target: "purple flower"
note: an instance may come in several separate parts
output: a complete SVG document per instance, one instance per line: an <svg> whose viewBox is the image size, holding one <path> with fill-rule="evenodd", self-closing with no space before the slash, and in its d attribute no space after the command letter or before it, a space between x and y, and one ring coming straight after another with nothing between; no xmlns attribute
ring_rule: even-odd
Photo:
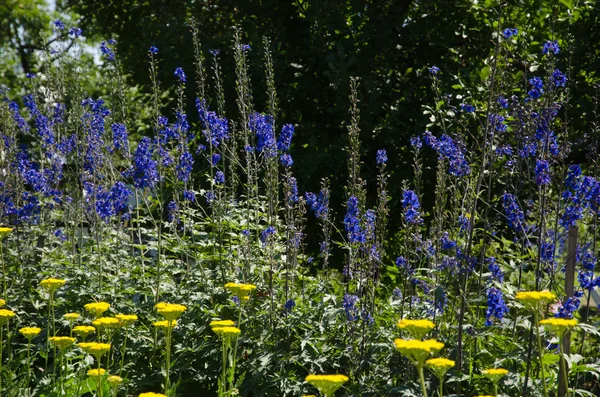
<svg viewBox="0 0 600 397"><path fill-rule="evenodd" d="M505 314L508 313L508 309L503 298L501 291L494 287L492 287L487 291L488 303L488 307L486 313L486 320L485 325L490 327L493 323L493 319L494 317L499 320L502 320Z"/></svg>
<svg viewBox="0 0 600 397"><path fill-rule="evenodd" d="M544 55L548 54L549 52L554 54L558 54L560 52L560 48L557 42L558 41L547 41L544 45L542 51Z"/></svg>
<svg viewBox="0 0 600 397"><path fill-rule="evenodd" d="M65 28L65 26L63 22L59 19L58 19L54 21L53 20L53 24L55 28L55 31L64 30Z"/></svg>
<svg viewBox="0 0 600 397"><path fill-rule="evenodd" d="M219 55L220 51L219 49L209 49L209 53L214 56L217 57L215 56Z"/></svg>
<svg viewBox="0 0 600 397"><path fill-rule="evenodd" d="M565 74L563 73L558 69L556 69L552 74L551 79L555 86L558 87L565 87L567 82L567 78Z"/></svg>
<svg viewBox="0 0 600 397"><path fill-rule="evenodd" d="M280 156L280 161L282 165L286 168L288 168L292 166L293 165L293 161L292 157L288 154L284 154Z"/></svg>
<svg viewBox="0 0 600 397"><path fill-rule="evenodd" d="M353 196L348 199L347 204L347 210L345 215L344 220L345 229L348 235L348 239L350 243L363 243L365 240L365 235L361 227L359 208L358 203L358 199Z"/></svg>
<svg viewBox="0 0 600 397"><path fill-rule="evenodd" d="M409 224L418 224L422 222L419 210L420 209L420 205L418 197L413 190L404 190L403 193L402 204L404 211L404 215L405 221Z"/></svg>
<svg viewBox="0 0 600 397"><path fill-rule="evenodd" d="M500 107L505 109L508 108L508 101L504 96L500 96L497 101Z"/></svg>
<svg viewBox="0 0 600 397"><path fill-rule="evenodd" d="M186 150L181 154L177 168L177 177L180 181L184 182L188 182L193 167L194 161L192 154Z"/></svg>
<svg viewBox="0 0 600 397"><path fill-rule="evenodd" d="M219 162L221 158L221 155L217 153L214 153L211 157L211 164L214 166L216 166Z"/></svg>
<svg viewBox="0 0 600 397"><path fill-rule="evenodd" d="M545 185L550 183L549 164L547 160L537 160L535 169L536 183L539 185Z"/></svg>
<svg viewBox="0 0 600 397"><path fill-rule="evenodd" d="M184 190L183 192L183 196L184 200L191 201L191 202L195 201L195 192L190 190Z"/></svg>
<svg viewBox="0 0 600 397"><path fill-rule="evenodd" d="M69 33L73 38L77 38L81 36L82 32L83 31L79 28L77 27L73 27L69 29Z"/></svg>
<svg viewBox="0 0 600 397"><path fill-rule="evenodd" d="M381 149L377 151L376 156L376 164L378 165L382 165L386 163L388 159L387 154L385 149Z"/></svg>
<svg viewBox="0 0 600 397"><path fill-rule="evenodd" d="M268 226L266 229L261 232L260 239L263 245L263 246L267 244L275 234L276 233L276 229L272 226Z"/></svg>
<svg viewBox="0 0 600 397"><path fill-rule="evenodd" d="M437 75L439 73L440 69L436 66L431 66L429 69L430 74L435 75Z"/></svg>
<svg viewBox="0 0 600 397"><path fill-rule="evenodd" d="M421 149L422 145L422 142L419 136L414 136L410 138L410 142L411 146L417 150L417 151Z"/></svg>
<svg viewBox="0 0 600 397"><path fill-rule="evenodd" d="M290 124L285 124L282 128L281 132L277 140L277 150L284 152L289 151L291 145L291 141L294 133L294 126Z"/></svg>
<svg viewBox="0 0 600 397"><path fill-rule="evenodd" d="M464 104L464 103L460 105L461 110L467 113L472 113L476 111L475 106L474 106L470 104Z"/></svg>
<svg viewBox="0 0 600 397"><path fill-rule="evenodd" d="M186 81L186 76L184 71L181 67L177 67L175 70L174 74L180 82L185 83Z"/></svg>
<svg viewBox="0 0 600 397"><path fill-rule="evenodd" d="M221 184L225 182L225 176L223 172L219 170L220 171L217 171L215 175L214 180L216 184Z"/></svg>

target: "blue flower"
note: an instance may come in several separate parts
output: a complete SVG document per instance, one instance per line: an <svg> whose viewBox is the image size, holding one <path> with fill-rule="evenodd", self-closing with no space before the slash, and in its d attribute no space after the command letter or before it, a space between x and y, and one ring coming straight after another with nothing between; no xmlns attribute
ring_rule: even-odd
<svg viewBox="0 0 600 397"><path fill-rule="evenodd" d="M318 196L311 192L306 192L305 195L306 203L317 218L324 219L327 217L329 209L329 191L322 189Z"/></svg>
<svg viewBox="0 0 600 397"><path fill-rule="evenodd" d="M557 312L555 313L555 317L561 318L572 319L574 314L578 309L580 305L580 299L576 297L568 297L564 302L559 308Z"/></svg>
<svg viewBox="0 0 600 397"><path fill-rule="evenodd" d="M290 154L282 154L280 157L280 161L282 165L286 168L288 168L292 166L293 164L293 160Z"/></svg>
<svg viewBox="0 0 600 397"><path fill-rule="evenodd" d="M504 96L500 96L497 101L501 108L505 108L505 109L509 107L508 101Z"/></svg>
<svg viewBox="0 0 600 397"><path fill-rule="evenodd" d="M460 105L461 110L467 113L472 113L476 111L475 106L474 106L470 104L464 104L464 103Z"/></svg>
<svg viewBox="0 0 600 397"><path fill-rule="evenodd" d="M269 225L266 229L261 232L260 239L263 245L264 245L268 244L266 243L271 240L271 237L275 235L276 231L275 227Z"/></svg>
<svg viewBox="0 0 600 397"><path fill-rule="evenodd" d="M295 177L288 177L287 180L287 184L289 187L288 198L287 198L289 203L297 203L299 199L298 192L297 181Z"/></svg>
<svg viewBox="0 0 600 397"><path fill-rule="evenodd" d="M242 232L243 235L247 237L250 236L250 230L246 229L243 229Z"/></svg>
<svg viewBox="0 0 600 397"><path fill-rule="evenodd" d="M543 85L543 81L540 77L535 77L531 79L530 78L529 82L532 86L532 88L528 93L529 96L534 99L538 99L544 92Z"/></svg>
<svg viewBox="0 0 600 397"><path fill-rule="evenodd" d="M176 215L178 211L178 206L176 202L174 201L170 201L167 207L168 215L167 213L167 218L169 222L178 221L176 217Z"/></svg>
<svg viewBox="0 0 600 397"><path fill-rule="evenodd" d="M488 301L487 300L488 306L486 313L486 318L485 325L490 327L493 323L493 319L494 317L499 320L503 319L504 315L508 313L508 309L503 298L501 291L494 287L489 288L487 293Z"/></svg>
<svg viewBox="0 0 600 397"><path fill-rule="evenodd" d="M444 134L438 139L435 138L430 131L425 131L423 138L425 143L437 152L440 159L446 159L449 164L448 172L452 175L458 177L469 175L471 171L460 144L456 142L448 135Z"/></svg>
<svg viewBox="0 0 600 397"><path fill-rule="evenodd" d="M558 69L556 69L552 74L551 79L555 86L558 87L565 87L567 82L567 78L565 74L563 73Z"/></svg>
<svg viewBox="0 0 600 397"><path fill-rule="evenodd" d="M490 257L486 259L486 261L487 267L491 274L491 280L501 283L504 281L504 276L499 266L496 261L496 258L492 257Z"/></svg>
<svg viewBox="0 0 600 397"><path fill-rule="evenodd" d="M560 48L557 42L558 41L548 41L544 44L542 52L545 55L549 53L557 54L560 52Z"/></svg>
<svg viewBox="0 0 600 397"><path fill-rule="evenodd" d="M65 26L63 22L59 19L58 19L54 21L53 20L53 24L55 28L55 30L64 30L65 28Z"/></svg>
<svg viewBox="0 0 600 397"><path fill-rule="evenodd" d="M69 36L70 34L73 38L77 38L81 36L82 32L83 31L79 28L77 27L73 27L69 29Z"/></svg>
<svg viewBox="0 0 600 397"><path fill-rule="evenodd" d="M439 73L440 69L436 66L432 66L429 68L429 72L433 75L437 75Z"/></svg>
<svg viewBox="0 0 600 397"><path fill-rule="evenodd" d="M401 270L405 271L407 275L412 275L414 274L414 270L407 259L403 256L398 256L395 262L395 263L397 267Z"/></svg>
<svg viewBox="0 0 600 397"><path fill-rule="evenodd" d="M490 113L489 118L490 123L495 130L499 132L506 132L507 130L507 126L508 125L504 124L505 119L503 116L496 114L491 114Z"/></svg>
<svg viewBox="0 0 600 397"><path fill-rule="evenodd" d="M385 149L381 149L377 151L376 156L376 164L378 165L382 165L386 163L388 159L387 154Z"/></svg>
<svg viewBox="0 0 600 397"><path fill-rule="evenodd" d="M457 245L455 241L450 239L449 236L448 232L444 232L443 236L440 239L441 244L441 248L445 250L454 249Z"/></svg>
<svg viewBox="0 0 600 397"><path fill-rule="evenodd" d="M417 151L421 149L422 145L422 142L419 136L414 136L410 138L410 142L411 146L417 150Z"/></svg>
<svg viewBox="0 0 600 397"><path fill-rule="evenodd" d="M100 49L102 54L110 61L114 60L115 56L114 52L113 51L107 44L107 42L103 41L101 43ZM109 43L110 45L110 40Z"/></svg>
<svg viewBox="0 0 600 397"><path fill-rule="evenodd" d="M348 235L348 239L350 243L363 243L365 240L365 236L361 227L359 208L358 205L359 203L357 197L351 196L347 202L347 210L345 215L344 220L345 229Z"/></svg>
<svg viewBox="0 0 600 397"><path fill-rule="evenodd" d="M503 31L503 35L505 39L508 39L518 34L518 29L516 28L507 28Z"/></svg>
<svg viewBox="0 0 600 397"><path fill-rule="evenodd" d="M177 177L180 181L184 182L188 182L193 167L194 161L192 154L186 150L181 154L177 168Z"/></svg>
<svg viewBox="0 0 600 397"><path fill-rule="evenodd" d="M288 299L290 300L287 300L284 306L285 309L288 313L292 311L296 304L294 300L292 299Z"/></svg>
<svg viewBox="0 0 600 397"><path fill-rule="evenodd" d="M214 180L216 184L221 184L225 182L225 176L223 172L219 170L220 171L217 171L215 175Z"/></svg>
<svg viewBox="0 0 600 397"><path fill-rule="evenodd" d="M549 164L547 160L539 160L539 158L536 162L535 172L536 180L537 185L545 185L550 183Z"/></svg>
<svg viewBox="0 0 600 397"><path fill-rule="evenodd" d="M505 192L502 199L503 203L503 207L510 227L518 231L524 230L524 219L525 221L524 213L517 202L515 196L509 193Z"/></svg>
<svg viewBox="0 0 600 397"><path fill-rule="evenodd" d="M209 49L209 53L214 56L217 57L215 56L219 55L220 51L219 49Z"/></svg>
<svg viewBox="0 0 600 397"><path fill-rule="evenodd" d="M158 53L158 48L154 46L151 46L148 51L152 54L155 55Z"/></svg>
<svg viewBox="0 0 600 397"><path fill-rule="evenodd" d="M183 192L183 196L184 200L191 201L191 202L195 201L195 192L190 190L184 190Z"/></svg>
<svg viewBox="0 0 600 397"><path fill-rule="evenodd" d="M408 224L418 224L422 222L419 210L420 209L420 205L417 194L412 190L403 191L402 205L404 210L404 214L405 220Z"/></svg>
<svg viewBox="0 0 600 397"><path fill-rule="evenodd" d="M35 73L26 73L26 78L31 79L35 78L36 77Z"/></svg>
<svg viewBox="0 0 600 397"><path fill-rule="evenodd" d="M292 139L294 132L294 126L290 124L285 124L282 128L281 132L277 140L277 150L284 152L289 151L291 144Z"/></svg>
<svg viewBox="0 0 600 397"><path fill-rule="evenodd" d="M221 158L221 155L217 153L214 153L211 157L211 164L214 166L216 166L219 162Z"/></svg>
<svg viewBox="0 0 600 397"><path fill-rule="evenodd" d="M186 76L184 71L181 67L177 67L175 70L174 74L180 82L185 83L186 81Z"/></svg>
<svg viewBox="0 0 600 397"><path fill-rule="evenodd" d="M138 146L134 154L134 163L126 173L126 176L133 178L135 187L140 189L149 188L153 188L159 180L157 162L153 160L153 150L150 139L147 137L143 137Z"/></svg>
<svg viewBox="0 0 600 397"><path fill-rule="evenodd" d="M273 128L273 120L271 115L262 115L258 113L253 113L250 117L248 124L249 129L256 134L257 141L256 150L264 154L268 158L276 157L277 152L277 145L275 139Z"/></svg>
<svg viewBox="0 0 600 397"><path fill-rule="evenodd" d="M346 293L343 298L342 305L347 317L347 321L350 322L356 321L359 317L358 314L358 308L357 310L356 305L359 299L358 296Z"/></svg>
<svg viewBox="0 0 600 397"><path fill-rule="evenodd" d="M125 125L120 123L112 123L111 127L113 134L113 144L114 150L122 150L127 154L129 153L128 136L127 130Z"/></svg>
<svg viewBox="0 0 600 397"><path fill-rule="evenodd" d="M220 117L213 111L209 111L204 100L196 99L196 105L199 115L204 127L203 133L206 138L213 146L218 147L220 143L230 138L229 135L228 120L224 117Z"/></svg>

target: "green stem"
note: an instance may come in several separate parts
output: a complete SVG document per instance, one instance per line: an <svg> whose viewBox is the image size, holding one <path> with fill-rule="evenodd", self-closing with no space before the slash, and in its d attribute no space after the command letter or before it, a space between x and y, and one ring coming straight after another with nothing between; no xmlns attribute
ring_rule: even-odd
<svg viewBox="0 0 600 397"><path fill-rule="evenodd" d="M424 377L423 366L422 364L418 364L417 367L419 375L420 383L423 397L427 397L427 390L426 390Z"/></svg>
<svg viewBox="0 0 600 397"><path fill-rule="evenodd" d="M121 359L119 372L119 376L121 376L124 365L124 363L125 351L128 338L128 329L126 329L125 332L124 340L123 345L121 351Z"/></svg>
<svg viewBox="0 0 600 397"><path fill-rule="evenodd" d="M547 386L546 386L544 366L543 363L543 353L540 334L540 330L538 318L538 309L536 308L534 315L534 319L536 327L537 340L538 344L539 361L543 387L544 397L548 397Z"/></svg>
<svg viewBox="0 0 600 397"><path fill-rule="evenodd" d="M225 338L226 337L222 336L222 365L221 386L221 392L223 396L226 390L226 375L227 353L227 347L226 343Z"/></svg>
<svg viewBox="0 0 600 397"><path fill-rule="evenodd" d="M171 351L170 347L171 344L172 322L173 321L169 320L167 329L166 344L166 365L165 388L165 395L169 396L170 380L170 355Z"/></svg>
<svg viewBox="0 0 600 397"><path fill-rule="evenodd" d="M439 386L439 397L443 397L443 377L441 378L439 378L440 383Z"/></svg>
<svg viewBox="0 0 600 397"><path fill-rule="evenodd" d="M98 375L96 378L96 383L97 393L98 397L102 397L101 379L102 379L100 375L101 365L101 357L99 356L97 357L98 369Z"/></svg>
<svg viewBox="0 0 600 397"><path fill-rule="evenodd" d="M0 241L0 259L2 263L2 267L3 285L3 292L4 300L6 301L8 300L7 295L7 288L6 273L4 257L2 248L2 244Z"/></svg>
<svg viewBox="0 0 600 397"><path fill-rule="evenodd" d="M569 393L568 374L568 369L566 361L564 355L564 351L562 337L559 342L560 350L560 358L562 366L562 373L564 378L565 386L566 397L569 397Z"/></svg>
<svg viewBox="0 0 600 397"><path fill-rule="evenodd" d="M2 393L2 388L3 368L3 342L3 325L4 324L0 325L0 393Z"/></svg>
<svg viewBox="0 0 600 397"><path fill-rule="evenodd" d="M494 396L498 396L498 384L496 381L494 384Z"/></svg>
<svg viewBox="0 0 600 397"><path fill-rule="evenodd" d="M28 339L27 350L27 362L26 360L27 366L27 395L29 396L31 395L30 386L30 373L31 375L30 367L31 369L30 360L30 349L31 341L32 340Z"/></svg>

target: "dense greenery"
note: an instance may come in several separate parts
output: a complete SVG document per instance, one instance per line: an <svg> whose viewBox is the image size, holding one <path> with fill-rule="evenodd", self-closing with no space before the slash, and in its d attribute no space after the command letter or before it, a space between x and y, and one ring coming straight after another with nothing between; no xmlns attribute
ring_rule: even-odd
<svg viewBox="0 0 600 397"><path fill-rule="evenodd" d="M429 1L372 2L306 1L193 2L63 1L52 15L36 0L0 4L2 36L0 123L0 253L2 304L0 311L0 395L141 396L150 391L170 396L297 396L320 392L324 395L399 396L424 395L592 396L600 394L597 311L590 303L600 284L597 272L600 179L597 163L600 140L597 122L596 3ZM87 337L76 326L94 326Z"/></svg>

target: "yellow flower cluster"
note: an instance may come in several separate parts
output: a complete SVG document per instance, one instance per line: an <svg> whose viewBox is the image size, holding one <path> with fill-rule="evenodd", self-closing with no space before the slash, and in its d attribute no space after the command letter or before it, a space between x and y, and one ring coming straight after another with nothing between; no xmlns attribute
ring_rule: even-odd
<svg viewBox="0 0 600 397"><path fill-rule="evenodd" d="M250 284L245 284L233 283L232 282L225 284L225 288L238 297L241 301L245 301L249 300L249 296L251 292L257 288L256 285Z"/></svg>
<svg viewBox="0 0 600 397"><path fill-rule="evenodd" d="M84 306L85 309L90 312L97 317L98 317L108 310L110 308L110 304L105 302L92 302L94 303L89 303L85 305Z"/></svg>
<svg viewBox="0 0 600 397"><path fill-rule="evenodd" d="M161 328L166 329L170 327L173 328L177 325L177 321L175 320L171 321L163 320L161 321L157 321L153 323L154 326L158 328Z"/></svg>
<svg viewBox="0 0 600 397"><path fill-rule="evenodd" d="M88 326L82 325L84 326L76 326L73 328L73 332L83 337L84 338L89 334L94 332L96 329L92 326Z"/></svg>
<svg viewBox="0 0 600 397"><path fill-rule="evenodd" d="M540 321L540 325L545 326L549 331L561 336L566 332L571 329L575 327L579 322L575 319L553 318L549 318Z"/></svg>
<svg viewBox="0 0 600 397"><path fill-rule="evenodd" d="M414 339L410 340L398 339L394 341L396 349L404 355L416 365L421 365L433 354L437 353L444 347L444 343L438 341L433 339L423 341Z"/></svg>
<svg viewBox="0 0 600 397"><path fill-rule="evenodd" d="M138 320L138 319L137 315L131 314L132 315L124 314L118 314L114 317L120 322L120 325L124 326L128 326L133 324L134 322Z"/></svg>
<svg viewBox="0 0 600 397"><path fill-rule="evenodd" d="M508 370L501 368L490 368L492 369L482 370L482 374L488 376L503 376L508 374L509 372Z"/></svg>
<svg viewBox="0 0 600 397"><path fill-rule="evenodd" d="M158 393L148 392L144 393L142 393L138 396L141 397L166 397L166 395Z"/></svg>
<svg viewBox="0 0 600 397"><path fill-rule="evenodd" d="M174 304L163 302L161 302L157 304L156 303L155 307L160 315L164 317L167 320L172 321L176 319L187 310L186 306L179 304Z"/></svg>
<svg viewBox="0 0 600 397"><path fill-rule="evenodd" d="M8 320L12 318L16 315L13 311L5 309L0 309L0 324L1 324Z"/></svg>
<svg viewBox="0 0 600 397"><path fill-rule="evenodd" d="M12 232L13 229L12 228L4 227L0 227L0 234L7 234L11 232Z"/></svg>
<svg viewBox="0 0 600 397"><path fill-rule="evenodd" d="M61 350L64 350L75 342L75 338L70 337L54 336L55 337L50 337L49 340L53 345L57 347Z"/></svg>
<svg viewBox="0 0 600 397"><path fill-rule="evenodd" d="M77 345L87 353L92 355L98 358L103 356L105 353L109 352L111 348L111 344L106 343L90 342L84 342Z"/></svg>
<svg viewBox="0 0 600 397"><path fill-rule="evenodd" d="M547 291L523 291L517 293L514 297L530 309L537 308L539 304L547 302L551 302L556 299L556 295L551 292Z"/></svg>
<svg viewBox="0 0 600 397"><path fill-rule="evenodd" d="M0 307L3 307L6 303L7 302L3 299L0 299Z"/></svg>
<svg viewBox="0 0 600 397"><path fill-rule="evenodd" d="M121 323L118 319L110 317L102 317L93 321L92 323L95 327L102 328L100 327L109 328L115 328L120 327Z"/></svg>
<svg viewBox="0 0 600 397"><path fill-rule="evenodd" d="M449 370L455 366L455 361L444 358L433 358L425 361L425 363L432 372L440 379L444 377L448 370Z"/></svg>
<svg viewBox="0 0 600 397"><path fill-rule="evenodd" d="M326 396L332 396L343 384L349 380L347 376L339 374L335 375L321 375L311 374L306 377L305 381L311 384L324 394Z"/></svg>
<svg viewBox="0 0 600 397"><path fill-rule="evenodd" d="M123 379L119 376L114 375L109 377L106 380L109 385L113 387L115 387L119 385L123 382Z"/></svg>
<svg viewBox="0 0 600 397"><path fill-rule="evenodd" d="M214 327L213 326L212 331L219 336L225 339L230 339L235 337L241 334L241 330L238 328L231 326L226 326L224 327Z"/></svg>
<svg viewBox="0 0 600 397"><path fill-rule="evenodd" d="M415 339L420 339L435 327L435 325L432 321L425 319L414 320L406 319L401 319L397 324L398 328L405 331L409 332L411 336Z"/></svg>
<svg viewBox="0 0 600 397"><path fill-rule="evenodd" d="M230 320L213 320L215 321L211 321L209 325L210 325L211 328L220 327L231 327L235 325L234 321Z"/></svg>
<svg viewBox="0 0 600 397"><path fill-rule="evenodd" d="M91 377L103 377L107 370L100 368L97 369L92 369L88 370L87 375Z"/></svg>
<svg viewBox="0 0 600 397"><path fill-rule="evenodd" d="M63 317L69 321L70 322L76 321L76 320L80 318L80 315L77 313L66 313Z"/></svg>
<svg viewBox="0 0 600 397"><path fill-rule="evenodd" d="M55 291L66 284L66 280L60 279L51 278L40 281L40 286L50 292L54 292Z"/></svg>
<svg viewBox="0 0 600 397"><path fill-rule="evenodd" d="M36 336L41 332L41 329L37 327L24 327L20 329L19 330L19 331L23 336L29 340L30 340Z"/></svg>

